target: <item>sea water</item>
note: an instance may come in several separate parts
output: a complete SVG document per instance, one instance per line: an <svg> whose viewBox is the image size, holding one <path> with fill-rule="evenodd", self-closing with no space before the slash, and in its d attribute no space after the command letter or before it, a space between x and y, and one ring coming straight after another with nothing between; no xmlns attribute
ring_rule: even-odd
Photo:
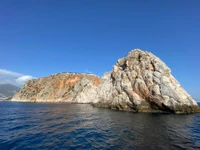
<svg viewBox="0 0 200 150"><path fill-rule="evenodd" d="M94 107L88 104L63 104L41 103L24 103L0 101L0 150L7 150L11 149L16 150L21 150L25 149L29 150L34 149L127 149L152 150L191 149L200 149L200 113L183 115L152 113L141 113L123 112Z"/></svg>

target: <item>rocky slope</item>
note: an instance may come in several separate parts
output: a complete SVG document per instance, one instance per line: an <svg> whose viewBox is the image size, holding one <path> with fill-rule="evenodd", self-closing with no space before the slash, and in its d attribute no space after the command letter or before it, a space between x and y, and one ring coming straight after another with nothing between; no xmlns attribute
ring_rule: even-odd
<svg viewBox="0 0 200 150"><path fill-rule="evenodd" d="M65 73L54 75L47 77L28 81L20 91L13 97L12 101L20 101L43 102L59 102L82 103L93 103L94 106L112 108L110 109L124 110L138 112L168 112L172 113L195 112L200 110L197 104L187 92L182 88L180 84L171 74L171 70L160 59L149 52L145 52L136 48L128 54L127 57L119 59L111 72L105 73L101 79L95 75L85 74L77 74Z"/></svg>
<svg viewBox="0 0 200 150"><path fill-rule="evenodd" d="M12 101L16 101L41 102L60 102L79 103L88 103L95 102L96 91L97 87L100 82L100 78L94 75L86 74L65 73L61 73L61 74L52 75L48 77L41 78L28 81L24 86L12 99Z"/></svg>
<svg viewBox="0 0 200 150"><path fill-rule="evenodd" d="M137 48L129 53L127 57L119 59L111 72L107 73L103 76L97 92L98 103L94 104L95 106L104 107L108 107L112 109L123 110L128 110L138 112L159 112L157 111L166 112L174 112L178 113L185 112L194 112L198 109L197 104L187 92L182 88L180 84L171 74L171 70L167 67L165 63L151 53L142 51Z"/></svg>

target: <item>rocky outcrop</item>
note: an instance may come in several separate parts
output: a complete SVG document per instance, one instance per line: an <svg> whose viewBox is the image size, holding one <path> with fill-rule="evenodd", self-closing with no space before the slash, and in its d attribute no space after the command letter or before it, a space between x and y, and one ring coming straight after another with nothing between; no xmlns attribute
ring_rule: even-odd
<svg viewBox="0 0 200 150"><path fill-rule="evenodd" d="M180 84L171 74L171 70L167 67L165 63L151 53L142 51L137 48L129 53L127 57L119 59L111 72L106 73L102 78L98 89L97 94L98 103L93 104L96 106L103 107L107 107L113 109L122 110L126 110L138 112L171 112L175 113L190 112L195 112L199 109L197 104L187 92L182 88Z"/></svg>
<svg viewBox="0 0 200 150"><path fill-rule="evenodd" d="M42 102L59 102L80 103L88 103L95 102L96 90L100 82L100 78L94 75L88 74L63 73L60 74L52 75L48 77L41 78L28 81L20 91L16 94L13 96L12 101Z"/></svg>
<svg viewBox="0 0 200 150"><path fill-rule="evenodd" d="M81 103L91 103L95 106L100 107L105 107L113 109L140 112L158 112L181 113L187 113L200 111L197 104L187 92L182 88L180 84L171 74L171 70L156 56L149 52L145 52L136 48L130 52L127 57L119 59L111 72L105 73L101 79L95 75L87 74L81 74L65 73L53 75L46 77L28 81L20 91L13 97L12 101L47 102L58 102Z"/></svg>

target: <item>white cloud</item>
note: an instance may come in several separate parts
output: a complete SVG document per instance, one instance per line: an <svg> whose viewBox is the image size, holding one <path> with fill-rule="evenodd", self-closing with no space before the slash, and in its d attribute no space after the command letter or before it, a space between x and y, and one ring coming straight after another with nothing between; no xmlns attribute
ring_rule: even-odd
<svg viewBox="0 0 200 150"><path fill-rule="evenodd" d="M93 72L92 72L87 69L85 69L84 72L86 73L93 74Z"/></svg>
<svg viewBox="0 0 200 150"><path fill-rule="evenodd" d="M18 78L15 80L19 85L23 85L26 81L33 79L34 79L34 77L27 75L23 76L22 76Z"/></svg>
<svg viewBox="0 0 200 150"><path fill-rule="evenodd" d="M26 81L30 80L36 78L29 75L24 75L24 74L11 71L4 69L0 69L0 84L10 83L11 84L18 86L23 86Z"/></svg>
<svg viewBox="0 0 200 150"><path fill-rule="evenodd" d="M15 72L10 71L5 69L0 69L0 75L3 74L1 75L12 76L17 77L22 76L22 74Z"/></svg>

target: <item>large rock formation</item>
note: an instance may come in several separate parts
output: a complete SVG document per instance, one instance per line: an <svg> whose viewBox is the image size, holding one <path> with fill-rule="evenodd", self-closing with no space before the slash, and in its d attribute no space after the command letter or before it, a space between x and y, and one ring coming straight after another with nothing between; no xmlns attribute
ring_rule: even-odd
<svg viewBox="0 0 200 150"><path fill-rule="evenodd" d="M111 72L105 73L102 79L94 75L86 74L77 74L65 73L54 75L47 77L28 81L20 91L13 97L12 101L20 101L43 102L59 102L82 103L93 103L94 106L112 108L110 109L124 110L138 112L169 112L173 113L194 112L199 111L199 108L197 104L187 92L182 88L180 84L171 74L171 70L160 59L149 52L146 52L136 49L129 53L127 57L119 59Z"/></svg>
<svg viewBox="0 0 200 150"><path fill-rule="evenodd" d="M167 67L165 63L151 53L142 51L137 48L129 53L127 57L119 59L111 72L106 73L102 78L98 89L97 94L98 103L94 104L95 106L104 107L108 107L112 109L123 110L128 110L138 112L159 112L157 111L178 113L185 112L194 112L198 110L197 104L187 92L182 88L180 84L171 74L171 70Z"/></svg>
<svg viewBox="0 0 200 150"><path fill-rule="evenodd" d="M28 81L20 91L16 94L13 96L12 101L42 102L59 102L80 103L88 103L95 102L96 90L98 85L100 81L100 78L94 75L88 74L63 73L60 74L52 75L48 77L41 78Z"/></svg>

